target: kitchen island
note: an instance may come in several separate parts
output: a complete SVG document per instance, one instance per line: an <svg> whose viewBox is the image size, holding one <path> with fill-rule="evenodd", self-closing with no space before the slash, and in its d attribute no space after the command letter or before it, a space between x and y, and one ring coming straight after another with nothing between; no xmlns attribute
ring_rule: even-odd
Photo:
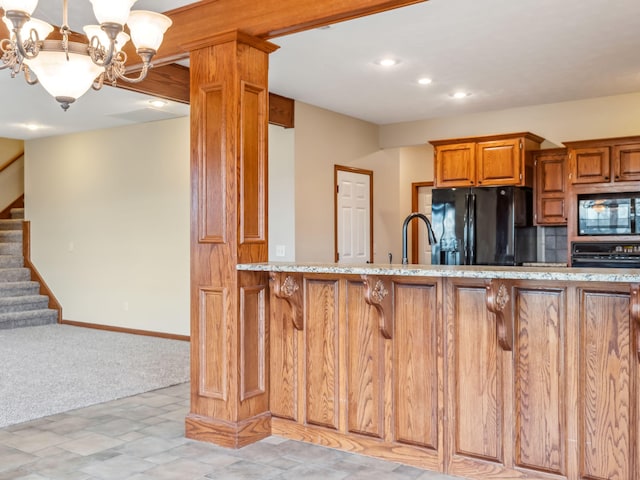
<svg viewBox="0 0 640 480"><path fill-rule="evenodd" d="M268 399L271 433L470 478L609 479L640 480L640 320L639 271L565 268L371 265L349 266L310 264L263 263L237 265L239 281L250 292L252 284L270 282L265 299L263 340L266 360L261 376Z"/></svg>

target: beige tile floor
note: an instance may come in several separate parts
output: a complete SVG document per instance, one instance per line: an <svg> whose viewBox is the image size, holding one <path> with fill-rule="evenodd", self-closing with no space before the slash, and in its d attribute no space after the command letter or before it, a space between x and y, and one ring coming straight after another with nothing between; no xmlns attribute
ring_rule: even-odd
<svg viewBox="0 0 640 480"><path fill-rule="evenodd" d="M189 385L183 384L52 416L0 429L0 480L71 480L108 479L155 480L227 479L330 480L461 480L453 477L407 466L273 436L238 450L231 450L184 438L184 419L188 411Z"/></svg>

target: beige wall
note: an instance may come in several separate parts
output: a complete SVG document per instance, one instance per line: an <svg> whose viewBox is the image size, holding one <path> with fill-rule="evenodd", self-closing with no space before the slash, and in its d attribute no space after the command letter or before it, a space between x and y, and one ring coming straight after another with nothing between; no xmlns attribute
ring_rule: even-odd
<svg viewBox="0 0 640 480"><path fill-rule="evenodd" d="M585 100L533 106L490 112L381 126L380 131L380 145L384 148L425 144L430 140L513 132L529 131L546 139L543 149L561 145L563 141L616 137L640 134L640 93L597 98Z"/></svg>
<svg viewBox="0 0 640 480"><path fill-rule="evenodd" d="M296 101L295 154L295 219L296 261L303 262L313 261L330 263L334 261L334 165L339 165L373 170L374 212L374 262L385 262L396 237L399 246L400 230L399 223L399 173L398 162L399 154L395 151L383 151L378 148L378 127L373 124Z"/></svg>
<svg viewBox="0 0 640 480"><path fill-rule="evenodd" d="M294 207L295 199L295 130L269 124L269 190L268 222L269 234L269 261L295 261L295 211ZM277 255L278 246L284 251L284 255Z"/></svg>
<svg viewBox="0 0 640 480"><path fill-rule="evenodd" d="M36 266L63 306L63 317L69 320L184 335L189 335L189 187L189 118L171 120L28 141L25 146L26 167L25 176L26 216L32 227L32 256Z"/></svg>
<svg viewBox="0 0 640 480"><path fill-rule="evenodd" d="M3 210L24 193L24 159L19 159L0 173L0 211ZM19 140L0 138L0 167L20 153L24 151L24 142Z"/></svg>

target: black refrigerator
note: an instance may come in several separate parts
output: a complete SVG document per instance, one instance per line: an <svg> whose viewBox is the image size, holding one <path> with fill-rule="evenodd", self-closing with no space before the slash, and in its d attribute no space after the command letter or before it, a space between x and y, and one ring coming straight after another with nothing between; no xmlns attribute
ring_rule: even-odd
<svg viewBox="0 0 640 480"><path fill-rule="evenodd" d="M432 225L437 241L432 247L432 264L471 265L520 265L524 262L535 262L537 258L537 231L533 224L533 202L531 189L523 187L483 187L479 188L432 189Z"/></svg>

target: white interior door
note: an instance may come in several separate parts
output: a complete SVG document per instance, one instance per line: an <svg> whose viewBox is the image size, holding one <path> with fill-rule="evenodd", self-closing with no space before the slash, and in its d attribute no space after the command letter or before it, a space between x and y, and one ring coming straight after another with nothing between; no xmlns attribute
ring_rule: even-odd
<svg viewBox="0 0 640 480"><path fill-rule="evenodd" d="M336 223L337 229L337 254L338 263L350 264L355 263L365 263L371 260L371 213L370 209L371 175L342 170L337 170L337 198L336 209L337 219Z"/></svg>
<svg viewBox="0 0 640 480"><path fill-rule="evenodd" d="M429 245L426 228L423 222L415 222L418 226L418 246L419 258L418 263L423 264L431 264L431 245ZM431 192L433 187L422 186L418 188L418 200L419 212L425 214L431 221L432 217L432 212L431 208L432 204L432 196Z"/></svg>

